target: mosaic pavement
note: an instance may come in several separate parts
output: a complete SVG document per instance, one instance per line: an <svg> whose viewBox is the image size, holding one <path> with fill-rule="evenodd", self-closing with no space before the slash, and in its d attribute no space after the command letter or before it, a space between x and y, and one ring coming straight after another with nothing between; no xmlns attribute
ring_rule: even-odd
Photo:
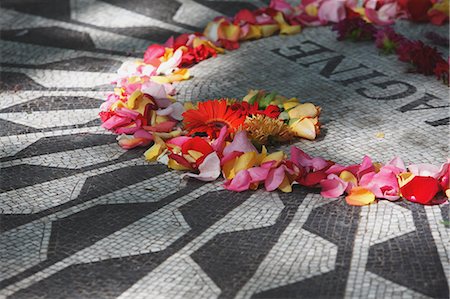
<svg viewBox="0 0 450 299"><path fill-rule="evenodd" d="M180 181L178 172L170 172L162 165L145 163L141 149L125 152L116 145L115 137L99 127L98 108L110 88L108 83L122 62L140 56L150 43L163 41L170 35L198 30L214 17L266 4L266 1L152 0L85 0L31 1L1 0L0 157L1 176L0 195L0 298L449 298L450 272L450 245L449 204L425 207L408 203L381 202L367 207L348 207L343 200L325 200L314 190L296 187L292 194L257 192L232 193L221 189L221 182L210 184ZM323 106L324 133L318 140L298 142L305 151L343 163L357 162L367 153L376 160L385 161L398 154L408 162L443 163L449 152L449 89L434 79L406 72L408 67L391 57L380 56L372 44L337 42L328 28L315 28L293 37L275 37L244 44L239 50L199 64L192 69L193 79L177 84L179 100L200 100L222 96L243 96L249 88L276 90L287 96L297 96ZM411 38L423 39L429 29L448 35L448 29L401 22L396 28ZM448 47L439 50L448 56ZM385 138L375 138L381 131Z"/></svg>

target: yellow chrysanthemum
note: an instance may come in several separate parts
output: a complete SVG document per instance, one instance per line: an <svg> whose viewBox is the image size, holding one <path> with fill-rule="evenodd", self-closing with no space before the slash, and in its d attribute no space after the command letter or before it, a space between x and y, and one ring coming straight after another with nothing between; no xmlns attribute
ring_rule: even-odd
<svg viewBox="0 0 450 299"><path fill-rule="evenodd" d="M246 130L250 139L257 143L263 145L281 143L289 141L293 139L294 135L290 128L281 120L272 118L265 115L259 114L251 117L247 117L245 122Z"/></svg>

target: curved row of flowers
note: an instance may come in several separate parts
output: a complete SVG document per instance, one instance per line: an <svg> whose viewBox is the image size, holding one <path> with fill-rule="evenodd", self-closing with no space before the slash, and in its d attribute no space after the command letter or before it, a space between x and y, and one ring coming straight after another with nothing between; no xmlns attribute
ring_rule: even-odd
<svg viewBox="0 0 450 299"><path fill-rule="evenodd" d="M290 158L282 151L268 153L265 146L291 141L295 138L315 139L320 133L320 108L311 103L303 103L295 98L289 99L275 93L253 90L241 100L227 98L195 103L180 103L175 100L173 82L189 79L189 66L229 50L238 48L241 41L266 37L276 33L285 34L300 33L302 26L324 25L330 22L335 23L333 27L339 34L338 39L375 40L377 46L387 53L397 53L400 60L412 63L417 72L427 75L435 74L438 78L448 84L449 63L435 49L416 41L411 41L393 31L390 25L398 18L406 18L416 21L429 21L438 25L448 22L448 1L418 0L366 0L361 8L352 0L303 0L299 6L292 6L283 0L272 0L269 6L253 11L241 10L233 18L221 17L210 22L203 33L183 34L177 37L172 37L163 45L153 44L147 49L142 60L126 62L119 69L114 91L102 105L100 115L103 127L119 135L118 140L120 145L126 149L153 144L145 153L146 160L165 163L172 169L189 171L182 176L207 181L217 180L221 175L225 178L224 188L235 191L254 190L263 184L268 192L278 189L284 192L290 192L294 183L309 187L320 187L322 196L330 198L338 197L345 193L347 202L353 205L366 205L378 199L396 200L402 197L408 200L424 204L445 202L444 196L435 196L442 191L449 197L449 162L439 166L424 164L410 165L407 169L399 157L385 164L374 163L367 155L360 164L345 166L317 157L311 157L296 147L292 147Z"/></svg>

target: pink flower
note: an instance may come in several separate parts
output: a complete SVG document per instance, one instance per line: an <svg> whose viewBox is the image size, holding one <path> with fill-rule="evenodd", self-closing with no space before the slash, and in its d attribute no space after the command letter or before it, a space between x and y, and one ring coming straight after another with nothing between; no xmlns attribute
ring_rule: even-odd
<svg viewBox="0 0 450 299"><path fill-rule="evenodd" d="M373 23L377 25L388 25L393 24L400 10L396 0L366 0L364 4L365 12L367 18Z"/></svg>
<svg viewBox="0 0 450 299"><path fill-rule="evenodd" d="M355 7L358 1L352 0L326 0L322 2L322 3L318 11L318 17L320 21L327 22L332 22L336 23L341 21L346 18L346 9Z"/></svg>

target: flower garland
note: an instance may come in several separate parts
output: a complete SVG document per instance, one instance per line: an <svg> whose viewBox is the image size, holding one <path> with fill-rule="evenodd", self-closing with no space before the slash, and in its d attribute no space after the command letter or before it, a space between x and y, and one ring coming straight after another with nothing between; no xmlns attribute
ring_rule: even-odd
<svg viewBox="0 0 450 299"><path fill-rule="evenodd" d="M119 145L126 149L153 144L145 153L145 158L150 161L158 161L173 169L187 171L182 177L191 177L206 181L217 180L221 175L225 178L224 188L235 191L254 190L263 184L267 191L279 190L290 193L293 183L311 187L320 187L322 196L329 198L336 198L347 192L346 201L352 205L367 205L378 199L396 200L402 198L422 204L442 203L446 199L436 200L436 195L443 191L450 198L449 181L449 161L439 167L427 164L410 165L407 169L398 156L386 164L374 163L367 155L360 164L345 166L317 157L311 157L296 147L291 147L290 159L283 151L268 153L265 146L291 141L295 138L315 139L321 132L319 119L321 108L311 103L303 103L295 98L289 99L275 93L253 90L241 100L225 98L196 103L179 103L173 97L175 90L172 83L190 78L188 66L237 48L242 41L270 36L278 32L282 34L295 34L301 31L302 26L317 26L335 22L333 29L339 32L338 39L371 40L375 39L377 46L387 53L396 52L401 60L411 62L418 72L428 75L435 73L438 78L448 84L448 64L435 49L418 42L409 41L389 27L378 29L373 25L390 25L397 18L404 18L416 21L429 21L438 26L448 21L448 0L441 1L427 0L365 0L362 7L357 7L354 0L337 1L331 0L305 0L297 6L292 6L283 0L272 0L269 6L252 11L242 9L233 18L221 17L208 24L203 33L183 34L177 37L172 37L163 45L154 44L148 47L142 60L126 62L119 68L114 90L102 105L100 115L104 128L120 135L118 139Z"/></svg>
<svg viewBox="0 0 450 299"><path fill-rule="evenodd" d="M383 54L397 54L399 61L408 62L414 67L414 72L428 76L433 74L444 83L449 85L449 60L444 59L435 47L428 46L421 41L413 41L398 33L396 33L392 27L388 26L377 28L372 24L363 19L360 15L354 15L333 25L332 30L339 32L337 40L344 40L348 39L354 41L375 40L376 47L380 49ZM430 36L442 42L443 38L436 34Z"/></svg>

